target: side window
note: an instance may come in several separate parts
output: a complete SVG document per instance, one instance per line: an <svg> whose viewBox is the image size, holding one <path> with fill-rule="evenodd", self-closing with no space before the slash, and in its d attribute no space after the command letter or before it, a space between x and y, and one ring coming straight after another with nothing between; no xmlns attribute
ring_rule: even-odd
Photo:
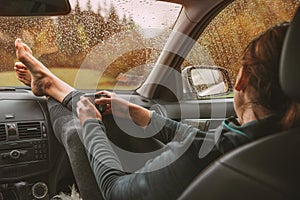
<svg viewBox="0 0 300 200"><path fill-rule="evenodd" d="M233 84L234 84L236 75L241 65L240 61L243 51L252 39L269 28L279 23L286 21L290 21L300 3L299 1L289 0L254 0L250 1L240 0L236 0L219 13L209 24L199 38L183 64L182 69L191 65L213 65L222 67L228 70Z"/></svg>

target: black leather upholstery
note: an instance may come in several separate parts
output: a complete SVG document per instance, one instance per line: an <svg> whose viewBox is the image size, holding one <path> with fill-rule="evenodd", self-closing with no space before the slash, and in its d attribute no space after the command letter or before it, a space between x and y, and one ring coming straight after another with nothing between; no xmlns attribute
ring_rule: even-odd
<svg viewBox="0 0 300 200"><path fill-rule="evenodd" d="M196 179L184 193L180 198L188 200L197 199L211 200L222 199L238 200L242 199L257 200L273 200L300 199L300 141L300 127L291 131L270 136L249 144L238 149L218 160L197 177Z"/></svg>
<svg viewBox="0 0 300 200"><path fill-rule="evenodd" d="M290 97L296 101L300 102L300 88L299 90L300 80L299 76L300 74L300 13L299 8L295 16L287 33L286 39L283 48L281 60L280 73L280 77L281 85L286 94Z"/></svg>
<svg viewBox="0 0 300 200"><path fill-rule="evenodd" d="M300 199L300 127L291 130L266 137L237 149L223 157L219 159L199 175L179 199L189 200L196 199L212 200L223 199L238 200L242 199L269 200L273 200ZM297 13L288 32L283 50L281 61L280 77L283 90L293 99L300 102L300 41L300 8Z"/></svg>

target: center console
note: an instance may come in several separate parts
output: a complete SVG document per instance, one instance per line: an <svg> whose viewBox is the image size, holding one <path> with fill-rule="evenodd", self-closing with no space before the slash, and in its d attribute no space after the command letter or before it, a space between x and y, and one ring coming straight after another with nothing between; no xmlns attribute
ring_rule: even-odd
<svg viewBox="0 0 300 200"><path fill-rule="evenodd" d="M35 99L25 98L20 99L8 97L0 94L0 167L0 200L5 199L13 200L30 199L49 199L48 184L48 177L47 173L49 169L49 142L47 122L41 103Z"/></svg>

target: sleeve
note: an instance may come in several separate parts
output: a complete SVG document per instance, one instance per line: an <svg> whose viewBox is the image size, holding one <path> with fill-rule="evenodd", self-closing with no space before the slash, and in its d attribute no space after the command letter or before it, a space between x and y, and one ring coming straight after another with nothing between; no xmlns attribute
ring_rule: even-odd
<svg viewBox="0 0 300 200"><path fill-rule="evenodd" d="M155 138L166 144L167 143L171 142L173 140L181 140L186 137L191 132L197 132L198 136L204 137L206 136L204 132L202 132L199 130L185 124L163 117L157 113L153 112L151 118L151 120L145 131L148 134L152 132L152 136L153 134ZM188 130L190 129L193 131L187 132L182 130Z"/></svg>
<svg viewBox="0 0 300 200"><path fill-rule="evenodd" d="M162 117L156 113L154 112L153 111L150 123L145 130L145 132L154 132L151 134L155 136L153 137L166 144L173 140L174 138L177 126L176 124L177 122L170 120L165 119L167 118Z"/></svg>
<svg viewBox="0 0 300 200"><path fill-rule="evenodd" d="M149 125L144 131L162 131L166 134L173 134L174 138L170 143L168 143L161 153L153 159L148 161L143 168L132 174L128 174L123 171L122 166L117 156L113 150L106 136L104 125L96 120L88 120L83 126L83 138L84 144L88 152L88 158L100 188L105 198L110 199L176 199L190 183L195 176L214 159L218 156L218 152L213 151L206 157L199 159L198 154L199 149L204 139L197 137L198 130L188 126L153 114Z"/></svg>

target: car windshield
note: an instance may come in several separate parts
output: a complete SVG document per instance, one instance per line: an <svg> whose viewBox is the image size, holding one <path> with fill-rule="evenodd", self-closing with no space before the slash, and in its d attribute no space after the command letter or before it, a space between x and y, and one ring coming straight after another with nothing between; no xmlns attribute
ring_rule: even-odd
<svg viewBox="0 0 300 200"><path fill-rule="evenodd" d="M0 59L1 63L0 74L0 86L22 86L23 84L18 81L13 70L14 63L17 61L15 55L14 42L16 38L20 38L33 49L33 54L55 74L63 80L72 86L79 89L102 89L133 90L139 87L151 70L160 53L167 38L181 10L181 6L173 4L151 0L132 0L128 1L116 0L90 0L84 1L74 0L70 0L72 10L70 14L66 16L46 17L0 17Z"/></svg>

